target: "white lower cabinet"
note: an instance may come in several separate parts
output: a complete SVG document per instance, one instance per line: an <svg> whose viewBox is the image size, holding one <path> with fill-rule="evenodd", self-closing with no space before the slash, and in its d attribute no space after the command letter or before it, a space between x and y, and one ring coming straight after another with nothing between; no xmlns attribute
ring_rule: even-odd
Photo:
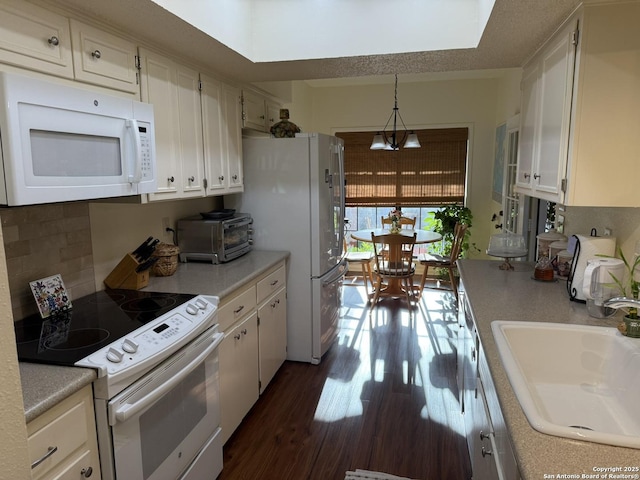
<svg viewBox="0 0 640 480"><path fill-rule="evenodd" d="M508 433L494 386L475 325L464 290L464 285L461 284L459 306L459 348L462 352L458 359L458 383L462 388L461 401L468 447L472 468L472 480L519 480L520 476Z"/></svg>
<svg viewBox="0 0 640 480"><path fill-rule="evenodd" d="M286 324L287 320L286 311L286 290L283 286L280 290L265 301L258 309L259 329L259 357L260 393L262 394L271 380L286 358L287 348L287 335Z"/></svg>
<svg viewBox="0 0 640 480"><path fill-rule="evenodd" d="M257 400L286 358L286 321L287 317L286 300L286 269L283 262L259 277L236 290L222 299L218 312L219 326L225 337L219 348L221 421L223 443L228 440Z"/></svg>
<svg viewBox="0 0 640 480"><path fill-rule="evenodd" d="M258 348L257 312L254 311L234 327L225 332L225 337L220 346L219 353L222 428L223 436L223 442L226 442L259 397Z"/></svg>
<svg viewBox="0 0 640 480"><path fill-rule="evenodd" d="M92 386L88 385L27 424L29 456L32 467L32 480L74 480L85 478L100 480L101 476L98 451L93 401Z"/></svg>

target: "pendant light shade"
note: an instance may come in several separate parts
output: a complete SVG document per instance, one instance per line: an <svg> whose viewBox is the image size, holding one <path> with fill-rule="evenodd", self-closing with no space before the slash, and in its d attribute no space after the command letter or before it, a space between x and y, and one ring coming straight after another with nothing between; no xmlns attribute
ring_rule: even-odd
<svg viewBox="0 0 640 480"><path fill-rule="evenodd" d="M405 148L420 148L421 146L417 134L413 132L410 132L405 142L404 147Z"/></svg>
<svg viewBox="0 0 640 480"><path fill-rule="evenodd" d="M397 88L398 82L396 73L395 78L395 85L394 108L382 132L377 132L374 136L370 149L373 150L399 150L401 144L406 148L420 148L421 146L416 133L414 132L409 133L405 125L399 112L397 97ZM388 133L386 129L393 118L393 130ZM403 129L398 133L398 119Z"/></svg>

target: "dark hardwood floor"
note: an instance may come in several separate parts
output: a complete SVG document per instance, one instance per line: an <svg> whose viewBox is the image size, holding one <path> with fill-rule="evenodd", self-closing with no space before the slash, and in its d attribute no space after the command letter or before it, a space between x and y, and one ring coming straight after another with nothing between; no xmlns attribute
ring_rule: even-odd
<svg viewBox="0 0 640 480"><path fill-rule="evenodd" d="M425 290L418 308L410 316L404 299L382 299L370 317L362 286L344 288L344 302L338 342L328 351L319 366L286 361L267 389L224 447L224 469L218 480L276 480L343 480L346 471L360 469L378 471L419 480L465 480L472 477L456 385L456 316L454 295L449 292Z"/></svg>

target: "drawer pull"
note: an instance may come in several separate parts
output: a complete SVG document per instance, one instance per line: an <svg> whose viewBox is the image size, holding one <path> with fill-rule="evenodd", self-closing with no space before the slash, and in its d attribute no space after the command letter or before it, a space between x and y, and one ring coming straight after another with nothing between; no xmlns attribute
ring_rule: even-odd
<svg viewBox="0 0 640 480"><path fill-rule="evenodd" d="M32 463L31 468L32 469L36 468L39 465L52 455L58 450L58 447L56 446L53 447L49 446L47 452L39 459Z"/></svg>
<svg viewBox="0 0 640 480"><path fill-rule="evenodd" d="M91 55L96 59L100 59L101 57L101 52L98 50L96 50L91 53Z"/></svg>
<svg viewBox="0 0 640 480"><path fill-rule="evenodd" d="M490 450L485 450L487 449L483 446L481 450L482 457L491 456L493 455L493 452Z"/></svg>
<svg viewBox="0 0 640 480"><path fill-rule="evenodd" d="M244 309L244 305L240 305L235 311L234 309L234 314L238 314Z"/></svg>
<svg viewBox="0 0 640 480"><path fill-rule="evenodd" d="M59 41L58 37L54 36L53 36L48 39L48 43L53 46L57 46L59 45Z"/></svg>
<svg viewBox="0 0 640 480"><path fill-rule="evenodd" d="M484 433L481 429L479 436L481 441L485 439L489 439L490 438L490 434Z"/></svg>
<svg viewBox="0 0 640 480"><path fill-rule="evenodd" d="M277 280L272 281L270 285L273 287L274 286L278 284L279 280L275 279Z"/></svg>
<svg viewBox="0 0 640 480"><path fill-rule="evenodd" d="M93 471L91 466L82 469L80 473L86 478L88 478L92 475Z"/></svg>

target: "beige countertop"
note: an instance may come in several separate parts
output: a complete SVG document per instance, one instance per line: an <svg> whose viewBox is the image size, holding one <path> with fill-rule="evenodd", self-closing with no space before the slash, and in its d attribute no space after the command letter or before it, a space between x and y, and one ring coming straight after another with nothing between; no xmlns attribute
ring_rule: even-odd
<svg viewBox="0 0 640 480"><path fill-rule="evenodd" d="M150 291L215 295L222 298L244 284L254 279L289 257L289 252L267 251L254 251L228 263L216 265L209 263L180 263L175 274L168 277L150 277L149 285L142 290ZM96 376L95 370L90 369L19 362L26 422L30 422L38 416L94 380Z"/></svg>
<svg viewBox="0 0 640 480"><path fill-rule="evenodd" d="M640 450L567 439L536 432L528 422L512 389L500 359L491 329L491 322L495 320L514 320L596 325L615 327L619 319L596 319L589 316L584 304L570 301L564 281L545 283L532 280L534 264L523 262L513 262L515 268L512 272L498 269L499 262L488 260L464 260L459 261L459 271L477 326L479 335L496 388L505 421L511 435L512 443L522 478L526 480L553 478L638 478L639 471L626 472L622 471L607 476L596 469L611 467L629 468L640 467ZM619 477L613 475L626 474L637 476ZM599 477L586 477L600 473Z"/></svg>
<svg viewBox="0 0 640 480"><path fill-rule="evenodd" d="M230 262L216 265L203 262L196 262L180 263L176 272L172 276L162 277L151 276L147 287L141 290L149 291L214 295L222 298L240 287L256 278L271 268L289 257L289 253L282 251L258 251L254 250Z"/></svg>

